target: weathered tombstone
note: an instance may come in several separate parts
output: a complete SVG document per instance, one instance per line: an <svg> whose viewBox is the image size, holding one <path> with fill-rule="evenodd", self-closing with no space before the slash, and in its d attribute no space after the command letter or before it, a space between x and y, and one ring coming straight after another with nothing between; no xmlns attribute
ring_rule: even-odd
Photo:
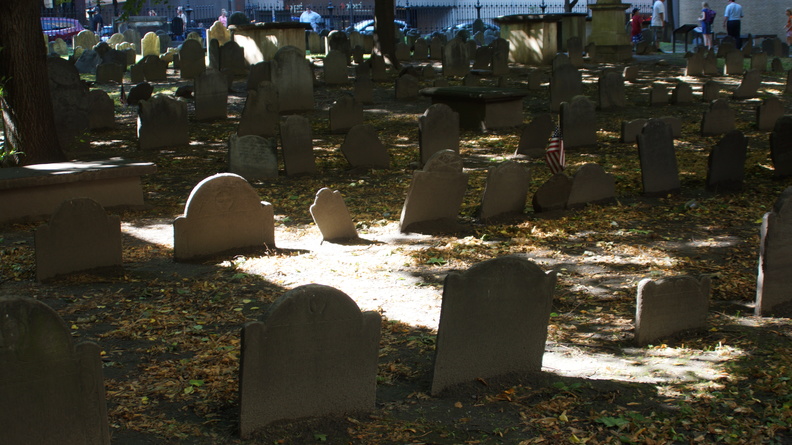
<svg viewBox="0 0 792 445"><path fill-rule="evenodd" d="M139 103L139 113L137 123L137 134L140 149L145 150L176 146L184 146L189 144L187 103L162 94L158 94Z"/></svg>
<svg viewBox="0 0 792 445"><path fill-rule="evenodd" d="M142 100L148 100L152 96L153 92L153 86L147 82L142 82L130 88L129 92L127 95L127 104L131 106L135 106L139 104Z"/></svg>
<svg viewBox="0 0 792 445"><path fill-rule="evenodd" d="M123 71L125 71L127 67L127 56L124 52L114 49L110 49L101 56L102 64L113 63L117 64L121 66Z"/></svg>
<svg viewBox="0 0 792 445"><path fill-rule="evenodd" d="M231 40L231 34L228 28L218 21L215 21L212 25L207 32L207 38L210 42L213 38L217 40L220 46L224 45Z"/></svg>
<svg viewBox="0 0 792 445"><path fill-rule="evenodd" d="M542 88L542 84L544 80L544 76L542 71L537 69L530 72L528 76L528 86L529 90L538 90Z"/></svg>
<svg viewBox="0 0 792 445"><path fill-rule="evenodd" d="M124 71L124 67L115 63L102 63L96 67L96 83L101 84L117 83L119 84L123 82Z"/></svg>
<svg viewBox="0 0 792 445"><path fill-rule="evenodd" d="M247 75L247 63L244 54L244 49L236 42L232 40L220 46L219 56L220 68L221 71L228 72L235 76L243 76Z"/></svg>
<svg viewBox="0 0 792 445"><path fill-rule="evenodd" d="M771 64L771 68L770 68L772 72L783 72L784 70L783 64L782 64L781 60L777 57L776 57L772 59Z"/></svg>
<svg viewBox="0 0 792 445"><path fill-rule="evenodd" d="M500 217L514 215L523 213L525 209L526 199L531 179L531 174L528 168L514 161L507 161L499 164L489 170L486 183L481 202L481 208L479 214L479 218L484 221L492 220Z"/></svg>
<svg viewBox="0 0 792 445"><path fill-rule="evenodd" d="M562 53L558 53L553 59L551 63L551 67L553 72L564 66L568 66L572 65L570 58L566 54Z"/></svg>
<svg viewBox="0 0 792 445"><path fill-rule="evenodd" d="M410 61L412 58L410 47L406 43L399 41L401 42L396 42L395 51L395 56L398 61L403 62Z"/></svg>
<svg viewBox="0 0 792 445"><path fill-rule="evenodd" d="M572 185L571 179L563 173L556 173L537 189L532 199L532 206L535 213L539 213L562 210L566 208Z"/></svg>
<svg viewBox="0 0 792 445"><path fill-rule="evenodd" d="M550 110L555 112L560 110L562 102L570 102L576 96L582 94L582 80L581 73L574 67L568 64L564 64L553 70L550 81Z"/></svg>
<svg viewBox="0 0 792 445"><path fill-rule="evenodd" d="M348 62L351 55L351 50L352 48L351 43L346 33L342 31L334 30L329 33L327 37L328 51L338 51L345 55L345 59Z"/></svg>
<svg viewBox="0 0 792 445"><path fill-rule="evenodd" d="M141 66L145 80L150 82L157 81L163 81L167 80L167 69L168 63L157 56L145 56L135 65Z"/></svg>
<svg viewBox="0 0 792 445"><path fill-rule="evenodd" d="M763 53L758 53L756 54L751 54L751 58L750 69L759 71L761 73L767 72L767 54Z"/></svg>
<svg viewBox="0 0 792 445"><path fill-rule="evenodd" d="M330 50L326 56L323 64L324 80L327 85L338 85L350 83L347 72L347 55L337 50Z"/></svg>
<svg viewBox="0 0 792 445"><path fill-rule="evenodd" d="M77 198L62 202L48 222L36 229L35 236L36 272L37 279L41 281L65 274L103 268L112 268L118 271L122 265L122 253L120 219L118 216L108 216L100 204L89 198Z"/></svg>
<svg viewBox="0 0 792 445"><path fill-rule="evenodd" d="M770 316L787 317L792 316L792 295L789 291L789 277L792 271L789 260L792 256L792 240L789 235L792 231L792 187L787 187L776 201L771 211L764 214L761 227L761 232L755 313L758 316Z"/></svg>
<svg viewBox="0 0 792 445"><path fill-rule="evenodd" d="M475 40L464 40L464 44L466 56L468 60L468 67L470 62L473 58L474 58L476 49L478 46Z"/></svg>
<svg viewBox="0 0 792 445"><path fill-rule="evenodd" d="M115 128L115 108L113 100L106 92L100 89L90 90L87 97L88 101L87 114L88 112L88 129L94 130L101 129L111 129Z"/></svg>
<svg viewBox="0 0 792 445"><path fill-rule="evenodd" d="M246 86L246 90L255 90L259 88L262 81L272 82L271 73L271 63L266 61L254 64L250 66Z"/></svg>
<svg viewBox="0 0 792 445"><path fill-rule="evenodd" d="M228 82L226 76L222 73L216 70L209 69L198 75L195 79L195 116L196 120L205 120L226 119L228 116L227 112L228 90Z"/></svg>
<svg viewBox="0 0 792 445"><path fill-rule="evenodd" d="M220 61L220 42L216 39L210 39L208 49L208 68L219 70L221 66Z"/></svg>
<svg viewBox="0 0 792 445"><path fill-rule="evenodd" d="M353 94L356 101L362 104L370 104L374 103L374 98L373 91L374 85L372 81L369 77L364 77L362 78L357 78L354 82L353 86L354 90Z"/></svg>
<svg viewBox="0 0 792 445"><path fill-rule="evenodd" d="M444 76L448 77L450 76L463 77L470 71L470 63L464 41L459 38L453 38L443 47L442 66L442 71Z"/></svg>
<svg viewBox="0 0 792 445"><path fill-rule="evenodd" d="M681 137L682 133L682 121L678 117L672 116L664 116L662 117L658 118L667 124L672 130L672 135L675 139Z"/></svg>
<svg viewBox="0 0 792 445"><path fill-rule="evenodd" d="M344 94L330 107L329 114L329 124L331 133L345 133L355 126L363 123L363 108L361 104L357 102L354 97L348 94Z"/></svg>
<svg viewBox="0 0 792 445"><path fill-rule="evenodd" d="M663 195L677 191L681 188L679 177L672 132L670 127L660 119L650 119L637 138L642 177L643 191L645 195Z"/></svg>
<svg viewBox="0 0 792 445"><path fill-rule="evenodd" d="M313 146L311 125L307 118L297 115L290 115L280 125L281 142L285 168L287 176L292 176L306 174L312 174L316 172L315 160L313 152Z"/></svg>
<svg viewBox="0 0 792 445"><path fill-rule="evenodd" d="M789 54L785 54L783 50L783 42L776 37L774 38L766 39L762 41L761 45L762 51L769 57L785 57Z"/></svg>
<svg viewBox="0 0 792 445"><path fill-rule="evenodd" d="M635 65L629 65L624 68L623 73L624 80L633 83L638 79L639 67Z"/></svg>
<svg viewBox="0 0 792 445"><path fill-rule="evenodd" d="M717 58L725 58L730 52L734 51L738 51L742 57L742 53L736 47L736 43L733 37L727 36L722 38L720 43L717 48L717 52L716 54Z"/></svg>
<svg viewBox="0 0 792 445"><path fill-rule="evenodd" d="M520 155L524 155L536 158L544 156L548 141L555 127L552 117L549 113L543 113L536 116L527 124L523 127L518 146L515 152L515 156Z"/></svg>
<svg viewBox="0 0 792 445"><path fill-rule="evenodd" d="M687 62L685 73L686 76L692 76L699 77L704 74L704 60L705 56L703 53L696 51L698 52L690 52L686 53L685 57Z"/></svg>
<svg viewBox="0 0 792 445"><path fill-rule="evenodd" d="M384 58L381 54L373 53L370 57L369 61L371 70L370 71L370 76L372 80L376 82L380 82L388 80L389 76L387 70L387 66Z"/></svg>
<svg viewBox="0 0 792 445"><path fill-rule="evenodd" d="M431 392L436 395L451 385L508 374L532 372L541 370L556 278L555 272L544 273L538 265L523 257L509 256L492 259L475 265L466 271L449 273L445 280L437 339L433 380Z"/></svg>
<svg viewBox="0 0 792 445"><path fill-rule="evenodd" d="M459 226L457 219L467 185L468 175L463 172L463 163L458 154L452 150L442 150L435 153L426 163L423 169L414 171L413 176L402 211L400 221L400 231L404 233L412 232L433 233L452 231L458 230Z"/></svg>
<svg viewBox="0 0 792 445"><path fill-rule="evenodd" d="M727 133L735 128L735 113L729 106L728 101L721 99L717 99L710 104L709 110L705 111L703 117L701 125L701 132L702 136L718 135Z"/></svg>
<svg viewBox="0 0 792 445"><path fill-rule="evenodd" d="M621 108L626 106L626 100L623 77L621 73L614 71L605 71L600 75L598 83L599 89L599 105L601 110L609 110L617 108Z"/></svg>
<svg viewBox="0 0 792 445"><path fill-rule="evenodd" d="M694 101L693 91L691 85L685 82L679 82L672 91L670 100L672 104L679 105L688 105L693 103Z"/></svg>
<svg viewBox="0 0 792 445"><path fill-rule="evenodd" d="M293 46L286 46L279 49L275 54L272 63L272 81L278 88L280 113L288 112L312 110L314 106L313 85L313 71L303 51Z"/></svg>
<svg viewBox="0 0 792 445"><path fill-rule="evenodd" d="M398 77L395 82L395 96L397 100L408 100L417 98L419 95L419 83L417 78L411 75L407 74Z"/></svg>
<svg viewBox="0 0 792 445"><path fill-rule="evenodd" d="M565 207L570 209L596 203L605 203L615 200L615 181L612 175L608 174L600 165L592 163L587 163L580 167L573 177L569 196Z"/></svg>
<svg viewBox="0 0 792 445"><path fill-rule="evenodd" d="M160 38L156 33L152 32L148 32L143 36L141 43L142 50L141 54L143 57L150 56L154 56L159 57L160 53Z"/></svg>
<svg viewBox="0 0 792 445"><path fill-rule="evenodd" d="M747 145L747 139L740 130L733 130L726 134L721 139L712 149L709 154L706 184L708 190L712 190L718 192L732 192L741 190L743 185L744 169L746 159Z"/></svg>
<svg viewBox="0 0 792 445"><path fill-rule="evenodd" d="M129 69L130 75L130 79L131 83L135 83L136 84L141 83L146 81L144 72L144 68L142 64L137 64L137 63L130 66Z"/></svg>
<svg viewBox="0 0 792 445"><path fill-rule="evenodd" d="M742 81L733 95L733 99L739 100L753 98L757 96L758 90L761 85L761 73L757 70L751 70L744 73Z"/></svg>
<svg viewBox="0 0 792 445"><path fill-rule="evenodd" d="M328 188L322 188L317 193L314 202L309 209L315 224L320 230L324 241L335 242L353 240L358 238L357 230L346 206L343 197L339 191L332 191Z"/></svg>
<svg viewBox="0 0 792 445"><path fill-rule="evenodd" d="M585 96L574 96L569 103L562 103L560 115L561 130L563 134L565 147L572 148L583 146L591 146L597 144L597 132L596 105Z"/></svg>
<svg viewBox="0 0 792 445"><path fill-rule="evenodd" d="M743 61L744 57L741 51L737 50L733 50L726 54L725 58L724 73L722 74L731 76L740 75L744 74Z"/></svg>
<svg viewBox="0 0 792 445"><path fill-rule="evenodd" d="M174 219L174 260L181 261L205 257L225 252L274 247L274 213L271 204L260 200L255 189L240 176L229 173L221 173L204 179L193 188L185 206L185 214Z"/></svg>
<svg viewBox="0 0 792 445"><path fill-rule="evenodd" d="M710 285L710 278L705 276L698 279L687 276L666 277L658 280L644 279L638 285L636 309L635 336L637 344L642 346L658 340L692 330L703 330L707 324L707 315L709 307Z"/></svg>
<svg viewBox="0 0 792 445"><path fill-rule="evenodd" d="M641 132L644 126L649 120L640 118L630 121L622 121L621 130L621 142L631 143L635 143L637 137Z"/></svg>
<svg viewBox="0 0 792 445"><path fill-rule="evenodd" d="M71 334L66 324L52 308L34 299L7 296L0 298L0 330L3 334L3 342L0 348L0 368L2 375L0 390L2 397L0 405L0 426L5 444L89 444L106 445L111 444L102 371L101 349L96 343L84 342L74 345Z"/></svg>
<svg viewBox="0 0 792 445"><path fill-rule="evenodd" d="M414 42L413 49L413 58L418 61L424 61L428 59L429 55L429 45L425 38L419 38Z"/></svg>
<svg viewBox="0 0 792 445"><path fill-rule="evenodd" d="M190 39L183 42L179 49L180 71L181 79L193 79L206 70L205 55L204 50L198 41Z"/></svg>
<svg viewBox="0 0 792 445"><path fill-rule="evenodd" d="M462 86L468 86L473 87L480 86L481 82L481 78L478 73L470 72L464 76L462 80Z"/></svg>
<svg viewBox="0 0 792 445"><path fill-rule="evenodd" d="M108 51L112 48L104 41L99 41L92 49L101 57Z"/></svg>
<svg viewBox="0 0 792 445"><path fill-rule="evenodd" d="M353 168L363 168L386 169L390 168L390 157L386 149L380 141L375 129L370 125L364 124L360 124L353 127L349 130L341 147L341 151L346 159Z"/></svg>
<svg viewBox="0 0 792 445"><path fill-rule="evenodd" d="M661 106L669 104L669 91L667 86L663 84L654 83L650 88L649 99L649 104L652 106Z"/></svg>
<svg viewBox="0 0 792 445"><path fill-rule="evenodd" d="M124 49L120 50L124 53L126 59L125 60L125 65L128 67L135 64L137 59L137 55L134 48L129 48L128 49Z"/></svg>
<svg viewBox="0 0 792 445"><path fill-rule="evenodd" d="M271 82L263 81L256 90L249 90L242 113L237 131L238 136L252 135L256 135L264 137L272 137L276 136L279 117L277 89Z"/></svg>
<svg viewBox="0 0 792 445"><path fill-rule="evenodd" d="M439 36L433 36L430 42L430 47L429 58L433 60L442 60L443 56L443 49L446 42Z"/></svg>
<svg viewBox="0 0 792 445"><path fill-rule="evenodd" d="M784 115L784 106L780 99L774 96L770 96L763 100L762 104L757 107L756 112L756 121L757 129L765 131L773 130L774 127L777 120Z"/></svg>
<svg viewBox="0 0 792 445"><path fill-rule="evenodd" d="M141 36L139 32L136 28L127 28L123 33L125 42L127 42L134 46L136 53L140 53L142 49L141 46Z"/></svg>
<svg viewBox="0 0 792 445"><path fill-rule="evenodd" d="M278 174L277 143L274 137L267 138L256 135L239 136L232 133L229 140L229 166L228 171L241 176L249 181L271 178L276 178Z"/></svg>
<svg viewBox="0 0 792 445"><path fill-rule="evenodd" d="M89 49L90 50L86 50L80 55L75 64L77 71L81 74L95 74L98 66L101 62L101 56L94 51Z"/></svg>
<svg viewBox="0 0 792 445"><path fill-rule="evenodd" d="M316 55L321 54L325 54L326 51L323 38L317 33L313 31L309 31L306 33L307 41L307 48L310 53Z"/></svg>
<svg viewBox="0 0 792 445"><path fill-rule="evenodd" d="M716 55L713 51L709 51L704 58L704 64L703 68L704 72L704 75L708 75L715 76L722 74L719 69Z"/></svg>
<svg viewBox="0 0 792 445"><path fill-rule="evenodd" d="M54 115L55 125L54 131L62 148L67 149L88 149L83 133L89 128L88 89L81 79L75 66L65 59L56 56L46 58L50 94L52 98L52 107Z"/></svg>
<svg viewBox="0 0 792 445"><path fill-rule="evenodd" d="M80 31L73 39L72 44L74 48L80 47L86 50L92 49L98 42L97 37L95 33L89 30Z"/></svg>
<svg viewBox="0 0 792 445"><path fill-rule="evenodd" d="M509 59L510 43L505 39L498 37L489 44L493 49L491 67L493 75L498 76L506 76L509 72L509 64L508 66Z"/></svg>
<svg viewBox="0 0 792 445"><path fill-rule="evenodd" d="M473 65L473 70L485 70L489 69L492 61L492 56L493 50L491 47L483 46L477 48L475 53Z"/></svg>
<svg viewBox="0 0 792 445"><path fill-rule="evenodd" d="M58 38L54 41L49 43L49 52L54 53L60 56L68 56L69 52L68 46L62 38Z"/></svg>
<svg viewBox="0 0 792 445"><path fill-rule="evenodd" d="M354 66L355 75L354 73L355 79L365 79L372 80L371 66L371 62L372 61L368 60Z"/></svg>
<svg viewBox="0 0 792 445"><path fill-rule="evenodd" d="M774 167L775 177L783 177L792 176L792 117L788 116L783 116L776 121L770 136L770 152Z"/></svg>
<svg viewBox="0 0 792 445"><path fill-rule="evenodd" d="M703 84L702 89L702 101L709 103L718 99L720 94L721 86L719 82L713 80L709 80Z"/></svg>
<svg viewBox="0 0 792 445"><path fill-rule="evenodd" d="M311 284L298 287L282 295L259 321L247 323L242 332L240 379L240 433L243 438L248 438L257 430L276 420L351 413L374 409L376 399L376 383L381 317L376 311L361 312L356 303L346 294L329 286Z"/></svg>
<svg viewBox="0 0 792 445"><path fill-rule="evenodd" d="M421 163L424 164L436 153L442 150L452 150L457 154L459 151L459 143L460 131L459 114L445 104L432 104L418 119L418 124L420 157Z"/></svg>

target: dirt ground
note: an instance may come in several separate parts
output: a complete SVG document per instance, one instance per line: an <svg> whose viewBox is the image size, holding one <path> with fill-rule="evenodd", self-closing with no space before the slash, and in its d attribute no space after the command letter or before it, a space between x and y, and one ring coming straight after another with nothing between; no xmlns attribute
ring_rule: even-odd
<svg viewBox="0 0 792 445"><path fill-rule="evenodd" d="M124 271L119 275L87 273L36 283L32 233L39 223L8 225L0 229L0 295L23 295L42 300L60 312L77 341L95 341L102 347L111 435L114 443L439 443L792 443L789 387L792 328L789 319L753 317L760 220L790 180L774 180L767 133L753 128L755 108L765 96L783 96L785 73L765 73L760 98L729 102L737 115L737 127L750 138L744 191L722 196L705 190L707 155L719 138L699 136L699 124L706 105L648 107L648 89L656 83L690 82L698 96L704 79L685 77L680 53L636 58L642 80L625 84L630 107L612 112L598 112L598 146L567 151L569 173L588 162L597 162L616 178L618 202L547 217L533 213L529 202L524 216L486 225L475 218L489 167L511 158L519 140L518 128L484 133L463 131L460 149L470 181L460 216L464 228L458 233L439 236L399 233L398 220L418 155L417 118L430 104L426 98L396 102L391 83L378 84L374 104L365 106L365 120L377 130L392 159L391 170L350 171L338 148L344 136L329 133L327 107L352 87L327 87L316 81L316 111L303 114L311 120L319 174L308 177L285 177L252 183L263 200L273 203L276 216L276 245L264 251L181 264L172 260L172 220L183 212L188 192L203 178L226 170L226 141L238 122L245 96L245 79L235 80L230 98L230 120L190 124L190 146L144 153L135 149L135 110L116 103L119 129L92 134L90 150L73 155L81 160L116 156L157 163L159 172L143 179L146 209L112 211L122 216ZM370 412L275 423L247 442L238 438L238 378L240 331L245 322L258 319L272 301L291 288L310 283L328 284L345 292L364 310L383 314L376 405ZM482 260L518 253L559 274L542 372L483 379L450 389L438 397L429 396L443 281L449 271L463 270ZM708 329L639 349L633 342L636 285L642 279L671 275L708 275L714 281ZM636 146L618 141L621 121L672 115L683 120L683 135L676 143L682 189L679 194L653 198L642 197ZM361 240L342 244L324 242L307 209L322 186L343 192ZM525 120L548 109L547 85L525 99ZM518 159L532 171L531 193L551 176L542 159ZM584 66L584 93L596 99L596 80L601 69L620 66ZM507 86L527 88L531 67L513 65ZM155 92L171 92L184 83L175 77L155 86ZM739 79L719 77L725 99ZM118 87L103 87L118 101Z"/></svg>

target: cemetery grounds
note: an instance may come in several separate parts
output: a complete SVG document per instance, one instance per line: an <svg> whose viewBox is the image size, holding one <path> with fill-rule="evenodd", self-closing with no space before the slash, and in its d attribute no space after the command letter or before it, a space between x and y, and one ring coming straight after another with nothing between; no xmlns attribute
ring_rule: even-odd
<svg viewBox="0 0 792 445"><path fill-rule="evenodd" d="M305 114L312 121L318 175L253 182L262 199L273 204L276 216L276 248L193 263L172 262L172 220L182 213L191 188L205 177L226 170L227 137L235 130L244 102L245 79L234 81L228 121L190 124L190 146L149 152L136 151L135 110L118 104L118 86L103 86L116 101L118 129L90 135L90 151L72 155L84 160L116 156L157 163L158 173L143 178L147 208L122 211L124 274L78 274L42 284L35 282L33 224L5 225L0 233L0 295L25 295L48 303L64 318L77 341L93 340L101 346L113 443L413 443L418 444L517 443L792 443L792 323L787 319L753 317L761 219L790 180L773 180L767 133L754 129L756 99L730 102L737 113L737 126L749 139L744 192L721 196L705 190L708 151L720 137L700 137L699 124L706 105L648 107L648 89L656 83L690 82L699 97L703 79L685 77L681 53L638 58L640 81L626 84L628 108L599 114L598 147L567 151L568 173L589 162L597 162L616 178L618 200L614 205L593 206L548 218L531 213L498 223L482 224L475 219L488 168L511 158L520 139L518 130L461 133L461 152L470 181L460 217L467 225L463 233L435 236L398 233L399 216L418 157L417 117L430 105L426 98L395 102L390 83L377 85L374 105L366 105L366 122L374 126L391 155L391 170L351 171L338 148L344 135L330 134L326 109L349 87L316 87L317 111ZM248 442L238 439L238 375L241 326L263 314L269 304L286 291L309 282L330 285L347 293L363 309L383 313L376 405L371 412L276 423ZM523 254L558 276L542 373L476 381L449 390L439 397L429 396L435 340L444 278L449 271L464 270L478 262L508 254ZM711 276L713 284L707 330L639 348L632 343L636 288L641 279L676 275ZM681 118L684 131L676 146L682 189L678 195L643 198L637 147L619 141L620 121L669 115ZM342 192L362 240L344 244L323 243L307 209L322 186ZM782 96L787 73L765 73L760 97ZM551 176L542 159L519 160L532 169L532 192ZM548 93L546 86L527 97L526 116L547 110ZM508 86L527 88L530 68L513 65ZM584 67L584 93L595 99L598 67ZM154 83L155 92L171 92L184 83L169 70L169 82ZM717 77L732 92L740 79Z"/></svg>

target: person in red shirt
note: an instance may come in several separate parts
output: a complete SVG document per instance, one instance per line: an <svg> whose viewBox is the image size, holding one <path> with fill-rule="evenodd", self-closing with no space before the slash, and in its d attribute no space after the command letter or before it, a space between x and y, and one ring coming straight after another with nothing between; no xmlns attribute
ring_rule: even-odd
<svg viewBox="0 0 792 445"><path fill-rule="evenodd" d="M642 31L642 17L639 13L639 8L634 8L632 12L632 16L630 21L631 29L631 39L634 49L637 43L643 40Z"/></svg>

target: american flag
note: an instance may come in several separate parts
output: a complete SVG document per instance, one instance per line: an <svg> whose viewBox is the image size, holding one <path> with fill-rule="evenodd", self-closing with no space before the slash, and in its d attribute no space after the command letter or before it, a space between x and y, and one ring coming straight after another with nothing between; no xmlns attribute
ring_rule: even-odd
<svg viewBox="0 0 792 445"><path fill-rule="evenodd" d="M563 171L565 167L565 157L563 140L560 129L557 125L550 140L546 152L545 160L553 174L559 173Z"/></svg>

